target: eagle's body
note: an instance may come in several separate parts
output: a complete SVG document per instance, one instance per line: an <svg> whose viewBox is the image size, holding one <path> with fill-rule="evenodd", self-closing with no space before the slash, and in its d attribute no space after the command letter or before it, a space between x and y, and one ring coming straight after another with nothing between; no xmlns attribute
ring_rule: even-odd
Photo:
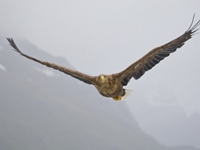
<svg viewBox="0 0 200 150"><path fill-rule="evenodd" d="M124 96L125 94L125 90L124 90L122 85L120 81L119 83L119 80L116 80L118 79L113 76L115 75L101 75L97 77L96 78L94 81L94 86L96 87L100 94L106 97L111 97L116 100L116 99L121 98L118 96Z"/></svg>
<svg viewBox="0 0 200 150"><path fill-rule="evenodd" d="M23 56L29 59L37 62L48 67L58 70L67 74L88 84L90 84L94 85L101 95L112 98L115 100L120 100L124 98L128 95L129 95L130 91L123 88L123 86L126 86L132 77L137 80L138 79L147 71L154 67L157 64L166 57L184 45L186 41L190 39L198 29L197 28L200 24L200 20L195 24L192 26L194 19L194 15L190 26L186 32L177 38L159 47L155 48L148 53L137 61L132 64L124 70L118 73L113 74L109 75L89 76L89 75L76 71L62 66L48 62L39 60L35 58L25 54L21 52L21 50L17 47L12 38L7 38L10 44L14 49L16 51L22 55Z"/></svg>

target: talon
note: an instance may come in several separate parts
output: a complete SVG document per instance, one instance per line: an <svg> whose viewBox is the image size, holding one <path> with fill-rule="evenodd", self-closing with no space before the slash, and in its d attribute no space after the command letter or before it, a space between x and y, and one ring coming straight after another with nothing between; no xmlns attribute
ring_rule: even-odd
<svg viewBox="0 0 200 150"><path fill-rule="evenodd" d="M117 100L122 100L122 96L116 96L118 97L113 97L112 96L113 100L119 101Z"/></svg>

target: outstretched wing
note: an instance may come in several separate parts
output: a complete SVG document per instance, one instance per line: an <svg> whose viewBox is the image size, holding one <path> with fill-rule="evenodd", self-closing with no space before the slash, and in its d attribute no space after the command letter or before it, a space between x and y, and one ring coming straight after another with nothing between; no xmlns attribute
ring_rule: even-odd
<svg viewBox="0 0 200 150"><path fill-rule="evenodd" d="M84 82L88 84L93 84L93 82L95 77L87 75L77 71L63 67L59 65L52 63L44 61L42 61L27 55L21 52L20 50L14 42L15 41L11 38L7 38L7 39L10 44L14 49L15 51L19 53L23 56L29 59L37 62L43 65L47 65L45 66L58 70L67 74L71 76Z"/></svg>
<svg viewBox="0 0 200 150"><path fill-rule="evenodd" d="M166 57L170 55L170 53L172 53L176 51L176 49L181 47L184 45L186 41L190 39L199 28L197 30L197 28L200 24L200 20L194 25L192 26L194 19L194 15L190 26L186 32L179 37L166 44L159 47L155 48L148 53L140 59L121 72L113 75L120 80L123 85L127 85L130 80L132 77L137 80L138 79L147 71L154 67L157 64Z"/></svg>

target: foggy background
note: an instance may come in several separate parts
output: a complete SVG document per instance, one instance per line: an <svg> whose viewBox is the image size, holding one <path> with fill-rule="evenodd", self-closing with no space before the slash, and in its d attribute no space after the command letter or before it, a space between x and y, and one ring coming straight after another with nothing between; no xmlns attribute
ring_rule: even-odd
<svg viewBox="0 0 200 150"><path fill-rule="evenodd" d="M28 41L39 48L55 56L63 56L76 70L93 75L106 74L119 72L154 48L170 41L184 33L188 28L191 22L193 14L196 14L194 23L200 19L200 0L194 0L189 1L183 0L174 0L162 1L154 0L150 1L144 0L127 0L121 1L117 0L104 1L94 1L90 0L80 1L66 1L40 0L30 1L20 0L16 1L10 0L2 0L0 7L0 17L1 21L0 30L2 37L12 37L20 47L20 41ZM149 71L136 82L133 78L126 88L134 91L125 101L142 130L152 136L158 141L163 144L171 146L184 144L199 147L200 134L198 130L200 122L200 94L199 92L200 86L198 78L200 75L199 67L200 49L200 35L196 34L191 40L187 41L184 46ZM4 66L1 64L0 69L4 71ZM97 92L95 97L101 97ZM40 58L39 55L34 57Z"/></svg>

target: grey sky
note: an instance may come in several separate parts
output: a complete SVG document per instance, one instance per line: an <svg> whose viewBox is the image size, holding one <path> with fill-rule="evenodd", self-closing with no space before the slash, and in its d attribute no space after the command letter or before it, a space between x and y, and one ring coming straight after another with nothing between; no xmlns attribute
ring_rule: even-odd
<svg viewBox="0 0 200 150"><path fill-rule="evenodd" d="M13 37L16 43L21 40L27 40L53 55L65 57L77 70L93 75L97 75L103 73L115 73L120 71L141 57L153 48L157 47L170 41L184 33L190 25L193 14L196 13L195 22L200 18L200 0L169 0L165 1L155 0L125 0L121 1L117 0L103 0L99 1L89 0L80 1L74 0L36 0L32 1L28 0L1 0L0 11L0 21L1 19L0 32L7 37ZM142 78L137 81L133 79L126 88L135 91L126 100L129 106L133 112L137 112L137 104L140 103L140 99L146 99L146 103L153 106L157 106L165 108L169 106L175 106L184 109L186 116L196 112L200 112L200 85L199 81L200 71L199 72L200 65L199 61L200 57L200 34L197 34L181 48L145 74ZM34 57L40 58L39 55Z"/></svg>
<svg viewBox="0 0 200 150"><path fill-rule="evenodd" d="M65 57L77 70L93 75L97 75L101 73L111 73L120 71L145 54L153 48L161 45L175 38L183 33L191 23L192 15L196 12L196 20L200 18L200 3L198 0L184 1L179 0L159 1L152 0L151 3L147 0L129 1L131 0L119 1L114 0L106 1L94 1L90 0L82 1L66 1L62 0L58 1L51 0L45 1L27 1L25 0L11 1L4 0L1 4L0 14L1 22L1 28L4 32L5 36L30 40L34 44L46 51L50 52L51 54ZM200 103L199 99L200 95L196 89L200 89L200 85L197 80L200 74L198 70L199 50L200 46L199 42L200 36L196 34L193 39L187 42L185 46L147 73L137 82L133 81L127 87L136 91L142 90L146 87L150 88L152 94L157 86L168 86L178 99L177 103L186 109L189 114L195 110L200 112Z"/></svg>
<svg viewBox="0 0 200 150"><path fill-rule="evenodd" d="M129 1L131 0L119 1L114 0L106 1L94 1L90 0L82 1L66 1L62 0L58 1L51 0L35 1L20 0L16 1L8 0L1 1L0 17L3 22L1 22L1 32L8 37L13 37L16 41L20 38L31 41L31 42L44 50L49 52L54 55L65 57L77 70L93 75L97 75L101 73L111 73L120 71L145 54L153 48L161 45L175 38L180 35L189 27L193 14L196 13L196 20L200 19L200 2L197 0L186 1L180 0L175 1L173 0L164 1L154 0L150 1L146 0L142 0ZM176 103L185 109L189 114L195 111L200 111L200 103L199 99L200 95L197 89L200 89L198 78L200 74L198 61L200 56L199 53L200 45L199 43L200 37L197 33L194 38L186 43L186 45L143 76L140 80L131 82L127 88L135 91L130 99L134 99L138 91L150 89L149 98L154 96L157 88L165 86L169 88L177 99ZM169 96L167 92L163 97Z"/></svg>

